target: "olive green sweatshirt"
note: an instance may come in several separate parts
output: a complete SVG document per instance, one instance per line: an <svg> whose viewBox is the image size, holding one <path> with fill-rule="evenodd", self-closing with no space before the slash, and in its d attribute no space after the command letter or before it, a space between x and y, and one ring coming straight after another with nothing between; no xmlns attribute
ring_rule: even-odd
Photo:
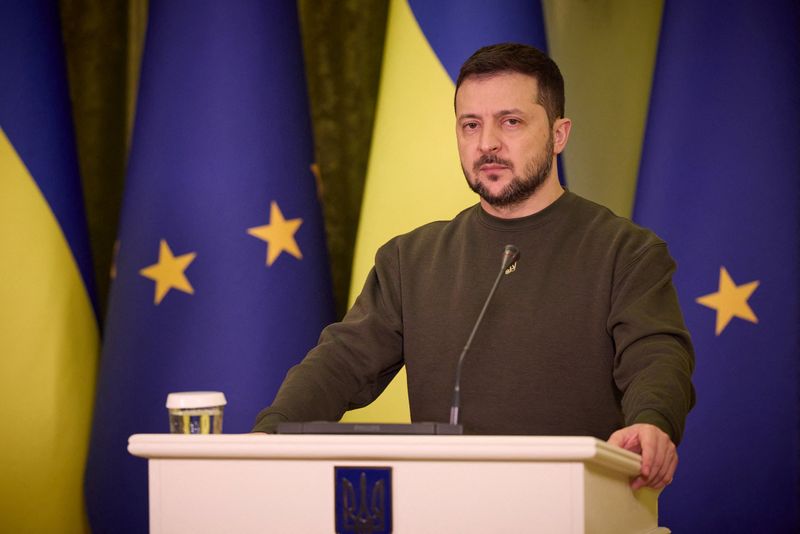
<svg viewBox="0 0 800 534"><path fill-rule="evenodd" d="M504 245L514 244L521 252L514 270L504 275L468 352L462 370L460 415L466 434L590 435L605 440L614 430L640 421L657 425L679 443L687 414L695 400L690 379L694 364L693 351L671 280L675 265L664 242L652 233L569 191L545 209L525 218L501 219L489 215L478 205L468 208L451 221L431 223L391 240L380 249L362 292L342 322L327 326L319 341L302 362L290 370L272 405L259 413L254 431L272 432L280 421L338 420L346 410L363 406L376 398L404 363L407 368L411 420L448 422L456 362L500 268Z"/></svg>

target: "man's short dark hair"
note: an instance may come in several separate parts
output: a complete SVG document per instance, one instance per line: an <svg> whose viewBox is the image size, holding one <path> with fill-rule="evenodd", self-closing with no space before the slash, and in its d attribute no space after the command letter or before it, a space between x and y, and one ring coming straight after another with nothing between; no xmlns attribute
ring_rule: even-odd
<svg viewBox="0 0 800 534"><path fill-rule="evenodd" d="M551 125L556 119L564 117L564 109L565 103L563 78L557 64L543 52L532 46L514 43L502 43L479 48L462 66L456 84L456 94L464 80L470 77L481 77L506 72L515 72L532 76L537 80L538 90L538 103L545 108Z"/></svg>

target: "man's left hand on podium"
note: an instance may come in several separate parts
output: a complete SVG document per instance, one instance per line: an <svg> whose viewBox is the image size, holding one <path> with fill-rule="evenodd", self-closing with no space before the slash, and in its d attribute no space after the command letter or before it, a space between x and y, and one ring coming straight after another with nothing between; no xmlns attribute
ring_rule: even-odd
<svg viewBox="0 0 800 534"><path fill-rule="evenodd" d="M668 435L656 426L651 424L639 423L621 429L613 433L608 439L608 443L642 455L641 474L632 480L631 487L635 490L645 486L661 489L672 482L678 461L676 447Z"/></svg>

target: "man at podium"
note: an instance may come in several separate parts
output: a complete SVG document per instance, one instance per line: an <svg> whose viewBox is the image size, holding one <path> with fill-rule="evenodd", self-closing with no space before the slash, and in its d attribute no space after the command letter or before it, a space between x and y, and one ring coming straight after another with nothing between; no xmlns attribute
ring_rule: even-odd
<svg viewBox="0 0 800 534"><path fill-rule="evenodd" d="M447 421L456 374L460 374L460 410L465 434L590 435L642 454L642 472L632 485L661 488L671 482L678 460L675 448L681 438L687 413L694 404L694 390L690 380L694 364L693 350L672 282L675 265L664 242L651 232L561 187L555 158L567 145L572 121L564 116L564 81L556 64L541 51L525 45L501 44L480 48L463 64L456 84L455 109L458 150L466 181L480 200L450 221L434 222L393 239L380 248L362 292L343 320L324 329L318 344L301 363L290 370L273 403L259 414L253 431L274 432L279 423L289 421L338 421L346 410L365 406L376 398L404 364L407 370L410 410L413 421ZM468 338L471 342L462 364L457 370L459 351ZM480 328L474 328L482 308Z"/></svg>

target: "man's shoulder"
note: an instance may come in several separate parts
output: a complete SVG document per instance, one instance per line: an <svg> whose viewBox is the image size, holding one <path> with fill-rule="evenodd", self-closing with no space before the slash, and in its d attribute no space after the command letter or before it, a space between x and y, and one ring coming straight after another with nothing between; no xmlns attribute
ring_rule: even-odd
<svg viewBox="0 0 800 534"><path fill-rule="evenodd" d="M464 209L453 218L449 220L442 220L430 222L416 228L406 233L398 235L386 243L384 247L400 248L405 249L422 249L433 246L439 241L443 239L447 239L458 233L475 218L475 211L478 207L477 204Z"/></svg>
<svg viewBox="0 0 800 534"><path fill-rule="evenodd" d="M605 206L571 192L572 201L570 206L571 216L577 225L582 226L588 231L599 236L604 236L609 239L614 240L635 241L650 244L664 244L663 240L650 229L640 226L628 218L615 214L612 210Z"/></svg>

